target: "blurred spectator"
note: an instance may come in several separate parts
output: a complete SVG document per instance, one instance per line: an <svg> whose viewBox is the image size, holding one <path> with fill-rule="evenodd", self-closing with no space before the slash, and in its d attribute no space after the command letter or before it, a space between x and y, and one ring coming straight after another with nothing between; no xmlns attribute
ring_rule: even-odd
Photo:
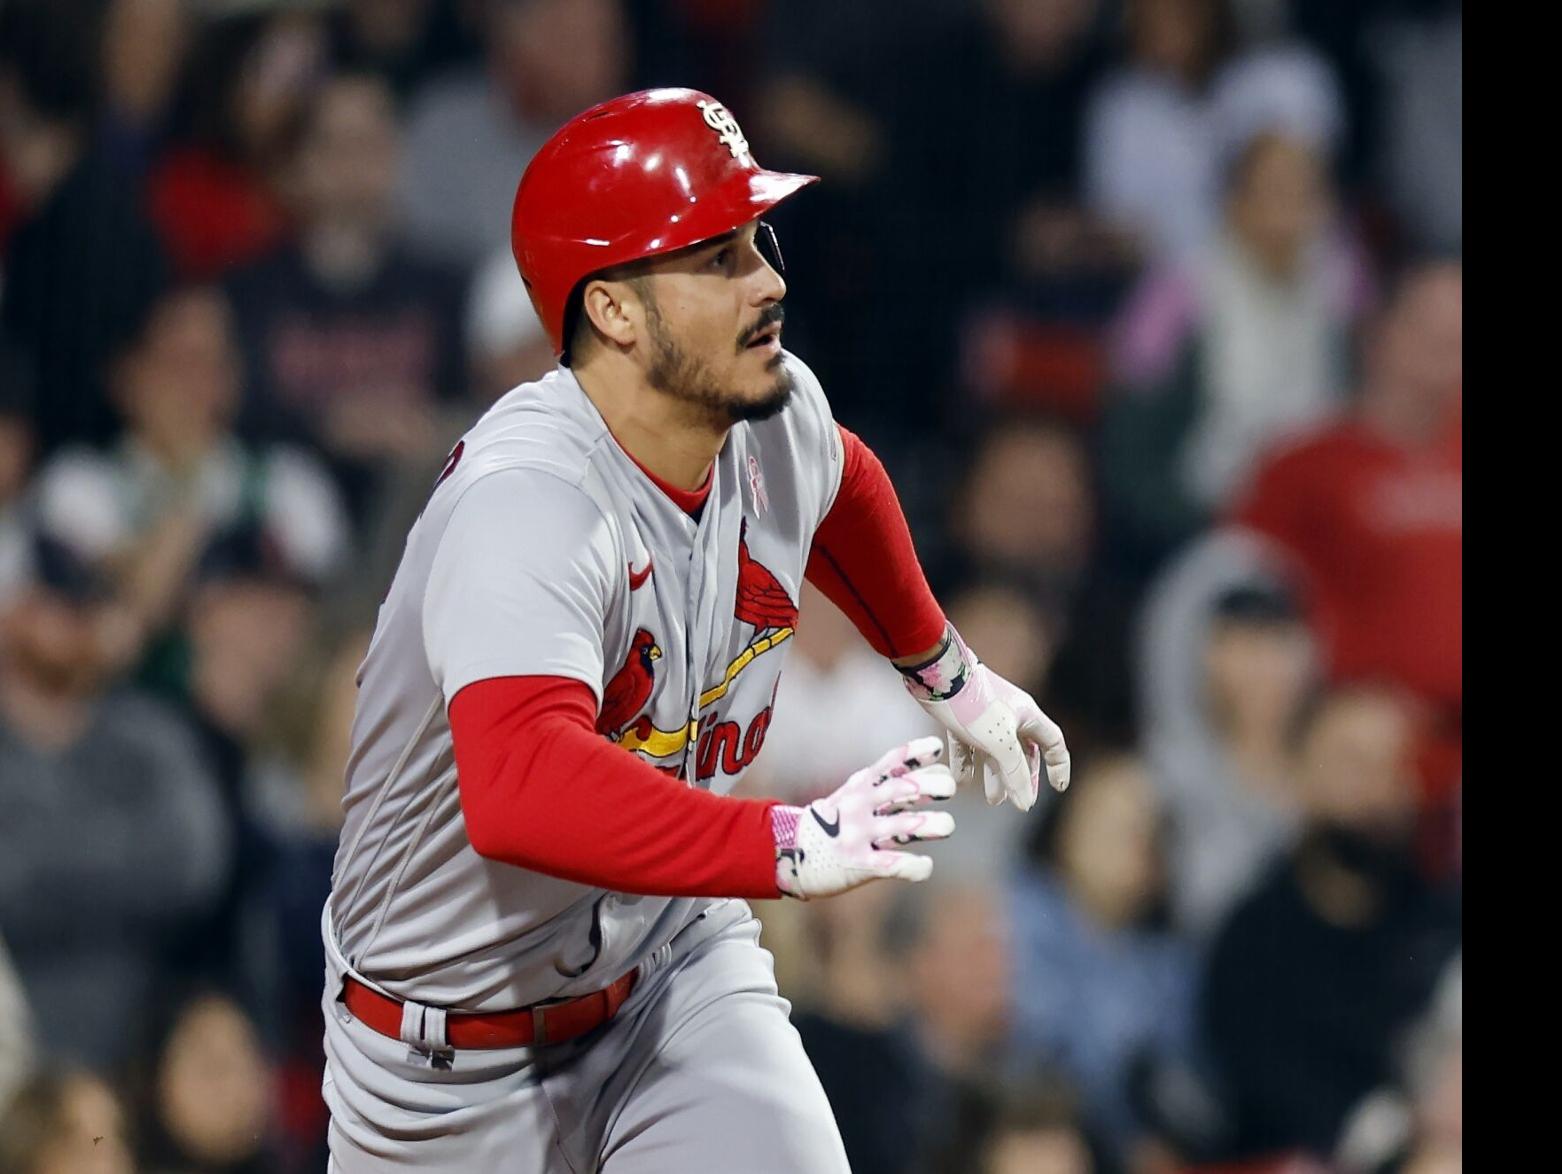
<svg viewBox="0 0 1562 1174"><path fill-rule="evenodd" d="M981 1174L1106 1174L1102 1166L1113 1167L1097 1161L1095 1146L1079 1122L1077 1107L1066 1090L1047 1083L1017 1082L998 1093L997 1112L982 1142L978 1168Z"/></svg>
<svg viewBox="0 0 1562 1174"><path fill-rule="evenodd" d="M32 373L22 355L0 338L0 607L9 593L26 579L29 556L29 530L24 515L23 501L33 460L35 408Z"/></svg>
<svg viewBox="0 0 1562 1174"><path fill-rule="evenodd" d="M1336 1156L1340 1168L1377 1174L1459 1174L1462 1164L1462 962L1457 955L1443 973L1430 1007L1402 1036L1391 1081L1365 1096L1354 1108L1342 1130Z"/></svg>
<svg viewBox="0 0 1562 1174"><path fill-rule="evenodd" d="M1081 203L1082 115L1107 63L1104 31L1112 6L1093 0L986 0L970 7L964 28L948 30L925 45L917 76L950 76L950 87L919 87L915 116L905 128L921 191L915 262L924 268L925 302L950 306L934 329L959 331L960 388L1000 407L1052 411L1083 421L1092 417L1105 371L1098 330L1117 304L1136 257L1125 237Z"/></svg>
<svg viewBox="0 0 1562 1174"><path fill-rule="evenodd" d="M175 940L170 953L182 969L226 983L256 1006L266 998L265 976L246 960L247 939L252 930L243 915L268 876L274 849L246 802L245 787L252 748L275 710L316 620L314 595L307 581L302 581L260 531L251 526L232 529L209 543L197 568L182 615L177 674L162 682L186 708L219 784L225 819L235 849L232 867L225 873L221 893L208 918Z"/></svg>
<svg viewBox="0 0 1562 1174"><path fill-rule="evenodd" d="M173 143L149 176L149 200L161 237L184 281L205 281L266 253L284 239L289 224L279 189L280 170L289 154L307 104L326 67L326 42L319 19L301 2L266 5L264 11L211 18L190 55Z"/></svg>
<svg viewBox="0 0 1562 1174"><path fill-rule="evenodd" d="M3 938L0 936L0 1119L15 1092L28 1077L33 1068L35 1051L30 1010Z"/></svg>
<svg viewBox="0 0 1562 1174"><path fill-rule="evenodd" d="M97 24L83 0L15 0L0 8L0 158L20 213L6 248L0 303L0 328L33 364L37 379L34 421L39 449L49 451L68 439L104 439L113 422L102 381L105 364L137 327L164 283L166 265L155 234L144 214L133 176L119 167L92 135L98 108L98 82L94 59Z"/></svg>
<svg viewBox="0 0 1562 1174"><path fill-rule="evenodd" d="M457 5L444 0L346 0L329 12L328 23L333 59L338 68L353 72L369 72L383 79L400 103L405 101L432 72L463 57L472 46L468 45L455 12Z"/></svg>
<svg viewBox="0 0 1562 1174"><path fill-rule="evenodd" d="M1348 1117L1369 1094L1392 1079L1395 1053L1404 1032L1427 1008L1444 967L1459 947L1460 924L1457 903L1421 878L1413 853L1414 786L1409 759L1415 731L1410 710L1390 692L1352 687L1320 696L1300 727L1298 774L1305 826L1298 842L1237 908L1214 942L1201 995L1201 1014L1209 1048L1224 1081L1234 1126L1233 1157L1302 1148L1323 1159L1333 1157Z"/></svg>
<svg viewBox="0 0 1562 1174"><path fill-rule="evenodd" d="M1441 803L1458 781L1462 691L1462 278L1457 263L1418 267L1404 276L1366 342L1360 392L1350 412L1334 423L1268 454L1235 514L1235 521L1277 542L1304 570L1330 673L1338 680L1383 679L1408 688L1435 709L1423 757L1423 775L1434 801Z"/></svg>
<svg viewBox="0 0 1562 1174"><path fill-rule="evenodd" d="M789 0L785 5L766 0L629 0L625 5L633 40L632 54L640 84L687 86L719 96L732 110L759 113L764 101L757 95L768 77L767 62L781 41L780 28L795 25L786 9L794 10L800 24L822 33L819 17L823 11L832 40L827 51L817 34L814 41L815 56L834 55L844 48L836 42L859 9L882 9L886 0L861 0L849 14L838 5L821 11L816 0ZM908 17L928 0L903 0L896 11ZM757 122L744 126L750 137L764 138Z"/></svg>
<svg viewBox="0 0 1562 1174"><path fill-rule="evenodd" d="M1331 193L1324 163L1303 140L1267 132L1250 140L1237 155L1227 179L1223 231L1183 263L1164 266L1144 281L1120 322L1116 374L1122 385L1108 413L1102 442L1104 475L1122 522L1150 558L1158 557L1186 539L1220 512L1262 449L1290 430L1315 423L1338 405L1346 385L1351 325L1364 308L1366 279L1360 263L1331 229Z"/></svg>
<svg viewBox="0 0 1562 1174"><path fill-rule="evenodd" d="M805 803L829 793L851 774L895 744L928 734L929 726L918 706L910 698L898 673L869 647L847 618L809 583L802 587L800 614L785 673L778 684L770 730L782 752L761 755L743 782L744 790Z"/></svg>
<svg viewBox="0 0 1562 1174"><path fill-rule="evenodd" d="M627 89L629 37L620 0L483 0L486 68L462 71L426 86L411 104L398 200L414 246L471 270L508 239L509 218L518 180L537 148L568 118Z"/></svg>
<svg viewBox="0 0 1562 1174"><path fill-rule="evenodd" d="M924 241L941 263L932 266L938 282L954 280L957 292L971 294L1014 266L1013 240L1025 209L1069 200L1077 188L1080 159L1079 123L1087 96L1101 70L1097 0L982 0L924 44L917 77L939 77L940 85L918 87L922 100L914 105L904 132L915 138L917 182L927 184L919 198L942 226L959 225L958 232L940 231Z"/></svg>
<svg viewBox="0 0 1562 1174"><path fill-rule="evenodd" d="M1169 567L1147 596L1143 607L1139 667L1140 700L1147 760L1172 820L1169 854L1171 894L1179 928L1206 937L1295 831L1297 815L1290 740L1297 715L1317 672L1314 644L1300 606L1285 586L1284 568L1264 545L1239 532L1219 531L1195 542Z"/></svg>
<svg viewBox="0 0 1562 1174"><path fill-rule="evenodd" d="M194 34L195 12L185 0L109 0L104 10L101 55L104 101L102 135L127 167L140 172L167 129L177 87Z"/></svg>
<svg viewBox="0 0 1562 1174"><path fill-rule="evenodd" d="M940 1105L941 1084L904 1020L908 976L898 970L888 937L887 913L896 896L889 886L866 886L834 901L811 904L797 912L799 937L793 948L807 959L808 969L785 988L801 997L793 1020L836 1114L852 1170L860 1174L903 1174L924 1169L924 1158L943 1126L934 1110Z"/></svg>
<svg viewBox="0 0 1562 1174"><path fill-rule="evenodd" d="M1036 866L1013 881L1009 916L1016 932L1010 996L1017 1015L1011 1040L1011 1069L1057 1068L1080 1088L1085 1113L1125 1160L1153 1141L1132 1091L1144 1072L1185 1063L1192 1050L1194 958L1191 949L1168 932L1164 820L1142 761L1123 754L1095 760L1048 812L1036 838Z"/></svg>
<svg viewBox="0 0 1562 1174"><path fill-rule="evenodd" d="M1037 589L1045 604L1067 607L1087 571L1093 551L1096 515L1088 454L1076 430L1042 419L1019 417L994 422L982 434L954 507L950 528L965 563L976 573L1011 575Z"/></svg>
<svg viewBox="0 0 1562 1174"><path fill-rule="evenodd" d="M1002 579L1026 591L1048 630L1053 649L1048 675L1047 710L1068 729L1076 750L1093 738L1125 739L1130 694L1126 640L1132 603L1120 574L1101 554L1096 485L1084 431L1048 417L1017 415L992 419L980 435L944 521L944 535L952 547L943 558L930 554L940 584Z"/></svg>
<svg viewBox="0 0 1562 1174"><path fill-rule="evenodd" d="M955 421L954 385L959 337L971 305L1010 283L1091 247L1087 228L1071 207L1078 167L1078 113L1101 64L1098 0L987 0L970 4L910 3L813 6L774 5L783 48L757 118L770 129L784 164L824 175L816 197L784 211L796 269L808 278L794 287L800 326L816 335L822 374L845 418L869 438L916 445L924 439L910 421Z"/></svg>
<svg viewBox="0 0 1562 1174"><path fill-rule="evenodd" d="M1023 584L997 577L985 577L945 598L945 613L971 647L983 649L982 658L996 672L1040 698L1048 697L1048 675L1062 623L1061 617L1044 609ZM1007 804L995 807L988 804L981 780L962 790L944 805L955 818L960 835L939 845L937 867L942 877L998 885L1005 881L1021 861L1028 824Z"/></svg>
<svg viewBox="0 0 1562 1174"><path fill-rule="evenodd" d="M1384 103L1383 166L1385 189L1401 218L1406 243L1413 249L1456 251L1462 246L1462 11L1457 3L1433 5L1444 10L1431 19L1395 21L1380 31L1377 39Z"/></svg>
<svg viewBox="0 0 1562 1174"><path fill-rule="evenodd" d="M319 1092L323 1069L320 975L325 964L318 919L328 893L343 813L341 805L357 689L356 672L368 645L368 633L355 630L296 660L268 736L261 742L247 780L245 800L269 849L266 872L251 895L247 915L256 930L247 944L246 966L262 979L267 1014L261 1023L276 1051L282 1084L279 1123L288 1154L287 1169L318 1169L324 1164L326 1116Z"/></svg>
<svg viewBox="0 0 1562 1174"><path fill-rule="evenodd" d="M1298 45L1278 45L1238 56L1229 0L1130 0L1125 9L1129 61L1102 83L1092 98L1084 123L1086 190L1090 207L1104 219L1136 234L1146 259L1176 261L1193 256L1214 237L1220 208L1219 177L1235 150L1261 131L1283 131L1308 143L1326 157L1339 136L1342 113L1336 81L1325 62Z"/></svg>
<svg viewBox="0 0 1562 1174"><path fill-rule="evenodd" d="M996 575L982 578L949 597L946 611L969 645L984 649L983 658L999 675L1038 696L1045 692L1046 682L1058 639L1061 619L1038 603L1020 583Z"/></svg>
<svg viewBox="0 0 1562 1174"><path fill-rule="evenodd" d="M101 1078L87 1071L51 1069L39 1073L26 1082L6 1106L0 1104L0 1174L134 1174L136 1168L123 1112L113 1091Z"/></svg>
<svg viewBox="0 0 1562 1174"><path fill-rule="evenodd" d="M894 891L883 929L891 967L904 984L903 1022L926 1067L916 1108L921 1122L919 1154L926 1154L933 1171L950 1170L952 1159L970 1163L973 1154L959 1154L973 1115L979 1115L988 1079L1000 1069L1015 1014L1009 980L1014 929L999 893L986 883L941 875L936 866L932 881Z"/></svg>
<svg viewBox="0 0 1562 1174"><path fill-rule="evenodd" d="M557 363L551 346L521 281L511 250L507 246L494 252L476 272L469 298L466 321L470 383L475 406L486 406L521 383L533 381L552 370Z"/></svg>
<svg viewBox="0 0 1562 1174"><path fill-rule="evenodd" d="M382 82L363 74L326 82L307 108L299 143L286 174L298 225L297 241L230 279L229 287L248 373L247 423L260 434L308 440L328 456L346 485L360 522L370 510L369 497L388 468L399 462L432 460L446 448L435 414L442 403L466 392L465 357L461 340L464 278L456 271L407 257L392 224L391 196L400 144L392 98Z"/></svg>
<svg viewBox="0 0 1562 1174"><path fill-rule="evenodd" d="M138 1125L139 1149L147 1174L270 1174L278 1168L270 1148L274 1077L253 1024L235 1000L218 990L204 989L167 999L151 1022L151 1043L145 1050Z"/></svg>
<svg viewBox="0 0 1562 1174"><path fill-rule="evenodd" d="M35 1013L40 1043L48 1054L109 1066L123 1058L147 1000L162 979L159 951L164 937L204 911L224 873L229 849L215 789L184 723L149 699L130 691L105 692L97 633L96 587L90 570L59 542L40 538L34 557L35 577L0 613L0 810L0 923Z"/></svg>
<svg viewBox="0 0 1562 1174"><path fill-rule="evenodd" d="M1462 1167L1462 966L1457 960L1445 974L1432 1010L1410 1034L1403 1067L1402 1093L1404 1137L1396 1152L1377 1167L1377 1174L1458 1174Z"/></svg>
<svg viewBox="0 0 1562 1174"><path fill-rule="evenodd" d="M901 896L892 933L896 953L903 958L909 982L911 1024L925 1052L944 1075L957 1080L979 1080L1001 1059L1016 1014L1008 981L1014 956L1014 929L998 892L982 884L946 882L920 886Z"/></svg>
<svg viewBox="0 0 1562 1174"><path fill-rule="evenodd" d="M239 404L240 376L228 307L218 292L204 286L173 291L157 303L143 330L113 367L114 400L125 422L119 444L104 452L76 446L60 453L38 473L36 509L45 529L112 574L137 629L145 637L161 637L175 617L201 553L214 536L236 527L257 525L301 579L320 583L345 560L349 538L344 511L329 476L305 454L279 447L257 448L238 441L231 428Z"/></svg>

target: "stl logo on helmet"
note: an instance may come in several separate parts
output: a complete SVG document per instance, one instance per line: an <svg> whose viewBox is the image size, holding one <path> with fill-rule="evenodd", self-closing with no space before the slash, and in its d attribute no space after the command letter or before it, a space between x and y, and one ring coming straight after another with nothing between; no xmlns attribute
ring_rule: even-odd
<svg viewBox="0 0 1562 1174"><path fill-rule="evenodd" d="M749 144L735 119L723 104L717 103L707 103L702 101L697 104L702 109L704 121L716 132L721 142L727 146L735 159L749 154Z"/></svg>

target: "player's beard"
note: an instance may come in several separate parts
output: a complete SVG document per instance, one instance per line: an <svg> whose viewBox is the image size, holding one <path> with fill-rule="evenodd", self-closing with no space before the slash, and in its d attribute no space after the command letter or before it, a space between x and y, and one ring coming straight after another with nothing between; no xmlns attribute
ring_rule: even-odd
<svg viewBox="0 0 1562 1174"><path fill-rule="evenodd" d="M793 379L780 352L767 363L766 370L774 373L774 382L764 394L756 398L746 398L726 390L713 376L708 365L681 347L666 328L654 301L648 301L646 309L653 359L647 373L647 381L658 391L688 405L714 425L723 428L739 422L765 420L777 415L786 405L793 389ZM758 321L736 340L739 355L760 331L783 320L784 312L778 303L764 311Z"/></svg>

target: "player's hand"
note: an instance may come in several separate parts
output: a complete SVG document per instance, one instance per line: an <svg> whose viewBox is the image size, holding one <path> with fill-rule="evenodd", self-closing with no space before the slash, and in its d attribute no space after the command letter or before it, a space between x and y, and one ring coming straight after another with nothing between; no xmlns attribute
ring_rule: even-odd
<svg viewBox="0 0 1562 1174"><path fill-rule="evenodd" d="M922 810L929 802L952 797L956 786L949 769L938 761L944 750L937 736L918 739L894 749L868 767L853 775L833 793L804 807L779 806L772 809L772 828L776 836L778 886L785 895L805 899L838 894L874 879L889 877L921 882L931 874L933 862L927 857L886 846L948 837L954 829L954 818L947 812Z"/></svg>
<svg viewBox="0 0 1562 1174"><path fill-rule="evenodd" d="M950 625L946 634L946 647L927 665L901 668L909 692L948 732L951 770L960 786L973 785L981 776L989 804L997 805L1007 798L1023 811L1030 809L1038 799L1041 764L1045 762L1048 781L1057 792L1067 788L1070 777L1070 756L1060 729L1025 692L983 666Z"/></svg>

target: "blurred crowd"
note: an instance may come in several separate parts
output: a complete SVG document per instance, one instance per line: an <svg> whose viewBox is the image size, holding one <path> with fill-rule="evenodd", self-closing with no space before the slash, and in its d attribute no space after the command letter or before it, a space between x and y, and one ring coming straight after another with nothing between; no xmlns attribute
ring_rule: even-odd
<svg viewBox="0 0 1562 1174"><path fill-rule="evenodd" d="M404 538L451 443L494 398L554 363L508 255L508 207L524 164L561 121L598 100L645 85L695 85L730 105L763 163L825 178L775 217L788 267L788 344L819 373L840 420L874 445L895 478L934 585L969 644L1061 721L1076 756L1073 788L1025 818L962 795L931 883L760 908L780 979L860 1174L1173 1174L1180 1171L1448 1174L1461 1168L1462 422L1461 6L1453 0L79 0L0 0L0 1174L240 1174L323 1170L320 910L329 887L357 665ZM924 725L893 672L810 590L752 791L806 800Z"/></svg>

